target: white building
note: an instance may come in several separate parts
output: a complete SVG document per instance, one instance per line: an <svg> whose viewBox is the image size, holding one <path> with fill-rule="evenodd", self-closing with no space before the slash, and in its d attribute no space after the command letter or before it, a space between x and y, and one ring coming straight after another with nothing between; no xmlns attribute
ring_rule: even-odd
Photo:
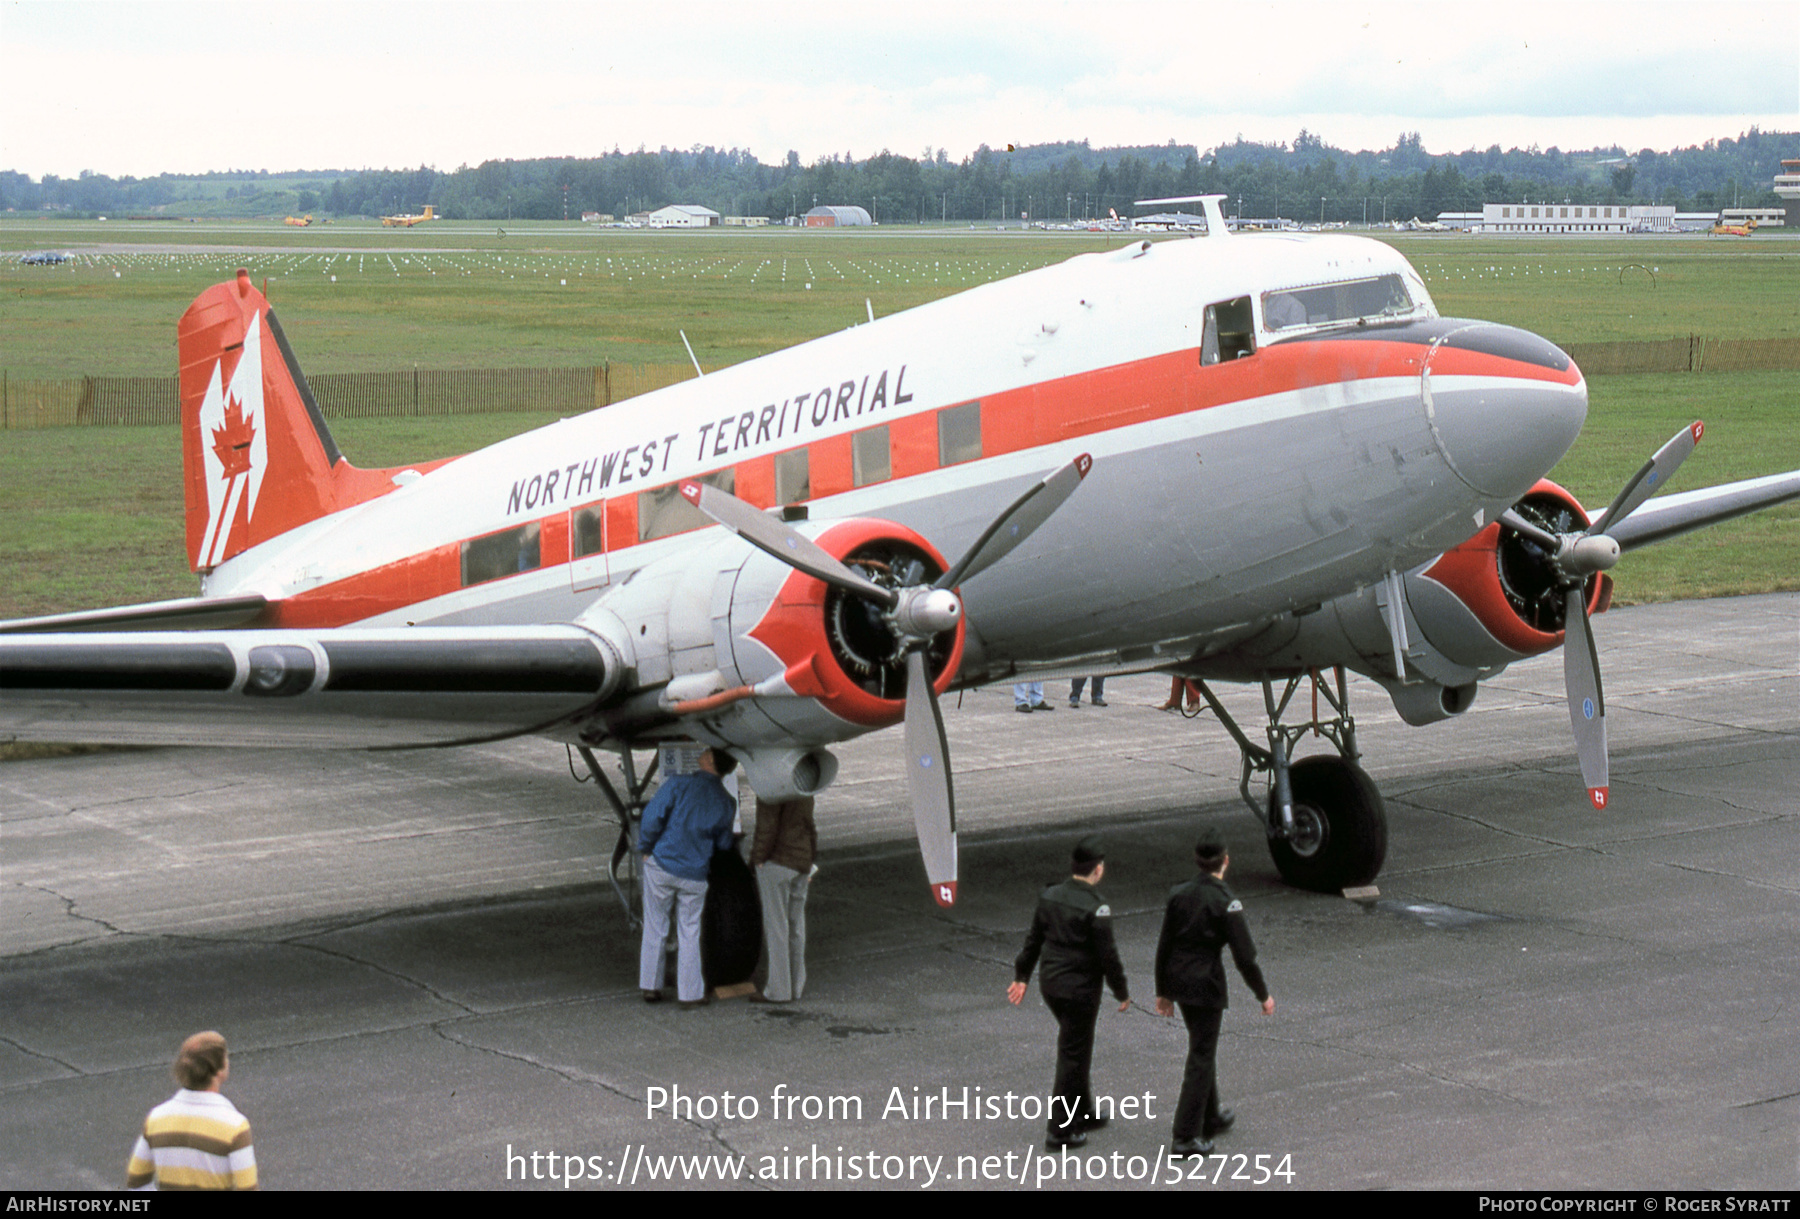
<svg viewBox="0 0 1800 1219"><path fill-rule="evenodd" d="M1674 206L1583 204L1488 204L1484 205L1480 231L1487 233L1601 234L1610 233L1668 233L1676 231Z"/></svg>
<svg viewBox="0 0 1800 1219"><path fill-rule="evenodd" d="M651 228L699 228L719 226L721 218L720 213L698 205L671 205L649 213L646 221Z"/></svg>

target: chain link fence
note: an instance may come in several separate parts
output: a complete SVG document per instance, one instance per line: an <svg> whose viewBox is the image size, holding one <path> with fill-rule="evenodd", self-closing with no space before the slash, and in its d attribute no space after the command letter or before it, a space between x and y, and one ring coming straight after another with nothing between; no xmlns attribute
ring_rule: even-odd
<svg viewBox="0 0 1800 1219"><path fill-rule="evenodd" d="M521 412L579 414L693 377L690 364L607 364L597 366L537 369L412 370L389 372L315 375L307 379L326 418L406 417ZM174 425L180 420L177 377L90 377L57 380L19 379L0 373L0 429L28 429L79 426Z"/></svg>
<svg viewBox="0 0 1800 1219"><path fill-rule="evenodd" d="M1560 344L1588 377L1611 375L1657 373L1770 371L1800 371L1800 337L1749 339L1724 339L1699 336L1663 340Z"/></svg>
<svg viewBox="0 0 1800 1219"><path fill-rule="evenodd" d="M408 417L525 411L578 414L691 378L690 364L605 364L585 368L428 370L316 375L308 380L326 418ZM55 380L16 379L0 372L0 429L175 424L180 419L176 377L91 377ZM1588 377L1648 373L1800 371L1800 338L1729 339L1693 336L1665 340L1562 344Z"/></svg>

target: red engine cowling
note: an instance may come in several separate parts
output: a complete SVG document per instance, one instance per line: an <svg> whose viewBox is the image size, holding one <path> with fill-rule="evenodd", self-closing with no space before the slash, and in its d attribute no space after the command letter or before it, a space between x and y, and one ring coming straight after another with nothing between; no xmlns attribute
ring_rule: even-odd
<svg viewBox="0 0 1800 1219"><path fill-rule="evenodd" d="M905 708L905 651L878 607L795 569L724 531L712 531L676 553L646 565L602 597L581 619L582 624L629 650L637 693L599 714L599 733L636 738L676 733L746 750L840 741L901 721ZM924 537L891 521L858 518L795 526L822 548L879 584L904 588L932 582L949 565ZM965 632L960 618L926 647L929 670L940 695L954 678L962 657Z"/></svg>
<svg viewBox="0 0 1800 1219"><path fill-rule="evenodd" d="M787 574L757 621L737 637L739 665L753 664L748 645L752 641L780 659L787 674L805 674L809 686L793 693L808 695L833 716L868 729L899 723L905 710L906 678L904 653L878 607L815 578L777 564ZM884 586L903 587L931 583L949 566L941 554L920 534L890 522L871 519L851 519L833 523L813 539L831 554ZM941 633L926 650L937 693L945 692L960 665L964 640L961 618L952 630ZM737 629L734 597L734 634Z"/></svg>
<svg viewBox="0 0 1800 1219"><path fill-rule="evenodd" d="M1425 567L1403 578L1404 668L1396 664L1385 590L1380 582L1334 599L1312 613L1279 623L1231 650L1208 658L1206 672L1246 681L1266 672L1294 672L1342 664L1373 677L1387 688L1400 715L1411 724L1426 724L1459 714L1473 703L1479 683L1514 662L1561 645L1565 606L1548 553L1515 532L1495 523ZM1523 516L1558 534L1585 528L1589 519L1573 496L1552 482L1540 481L1515 507ZM1590 613L1603 611L1610 597L1610 581L1601 575L1590 590Z"/></svg>
<svg viewBox="0 0 1800 1219"><path fill-rule="evenodd" d="M1562 644L1566 604L1548 555L1540 545L1495 522L1408 580L1409 600L1427 637L1455 635L1454 646L1445 649L1458 664L1483 668L1546 652ZM1514 507L1522 517L1554 533L1563 534L1585 529L1590 518L1572 494L1552 481L1541 480ZM1432 629L1442 612L1423 612L1421 601L1433 600L1430 593L1414 587L1420 581L1431 581L1449 592L1476 621L1495 646L1488 646L1465 630ZM1611 579L1603 574L1592 580L1587 594L1590 614L1604 611L1610 601ZM1441 648L1452 639L1432 640Z"/></svg>

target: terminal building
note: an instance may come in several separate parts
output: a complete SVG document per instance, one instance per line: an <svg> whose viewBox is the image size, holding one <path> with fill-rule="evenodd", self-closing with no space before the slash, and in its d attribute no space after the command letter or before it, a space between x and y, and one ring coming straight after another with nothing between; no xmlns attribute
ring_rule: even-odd
<svg viewBox="0 0 1800 1219"><path fill-rule="evenodd" d="M1784 159L1781 163L1781 172L1774 178L1773 187L1775 194L1783 200L1785 227L1800 228L1800 159Z"/></svg>
<svg viewBox="0 0 1800 1219"><path fill-rule="evenodd" d="M1678 231L1674 206L1603 204L1488 204L1484 205L1480 231L1486 233L1593 234L1622 233L1672 233Z"/></svg>

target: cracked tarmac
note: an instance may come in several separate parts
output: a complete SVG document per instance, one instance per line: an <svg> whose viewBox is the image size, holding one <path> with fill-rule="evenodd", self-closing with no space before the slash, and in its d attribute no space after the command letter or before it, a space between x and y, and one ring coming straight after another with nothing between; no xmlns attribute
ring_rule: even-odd
<svg viewBox="0 0 1800 1219"><path fill-rule="evenodd" d="M1155 1094L1154 1120L1116 1121L1087 1150L1152 1155L1168 1134L1185 1034L1146 1011L1162 896L1200 823L1222 825L1279 1010L1262 1018L1237 981L1221 1044L1221 1088L1241 1117L1220 1150L1293 1156L1294 1187L1794 1189L1800 1164L1800 595L1618 609L1597 620L1613 748L1613 807L1587 807L1569 746L1558 655L1519 665L1487 686L1468 716L1423 730L1403 727L1368 683L1352 692L1365 761L1387 796L1391 833L1380 901L1366 905L1282 888L1237 793L1237 756L1217 724L1155 713L1167 679L1114 679L1106 708L1019 719L1004 688L970 693L945 708L963 828L961 902L944 915L925 896L892 732L844 746L841 780L820 802L822 869L812 892L808 996L794 1007L643 1005L636 992L636 943L601 874L614 838L556 746L528 740L438 752L381 755L139 750L0 764L0 1188L113 1187L144 1111L169 1093L168 1059L187 1032L218 1026L233 1043L232 1097L252 1119L266 1186L493 1188L507 1185L508 1151L589 1155L616 1167L639 1155L835 1151L956 1157L1039 1150L1035 1122L883 1119L893 1088L1043 1095L1050 1082L1054 1026L1035 996L1014 1010L1003 995L1037 888L1061 872L1071 838L1098 825L1109 843L1107 890L1137 1007L1103 1011L1093 1082L1102 1095ZM761 1099L757 1118L646 1116L650 1090ZM771 1118L775 1088L861 1101L862 1119ZM1260 692L1225 689L1224 700L1254 734Z"/></svg>

